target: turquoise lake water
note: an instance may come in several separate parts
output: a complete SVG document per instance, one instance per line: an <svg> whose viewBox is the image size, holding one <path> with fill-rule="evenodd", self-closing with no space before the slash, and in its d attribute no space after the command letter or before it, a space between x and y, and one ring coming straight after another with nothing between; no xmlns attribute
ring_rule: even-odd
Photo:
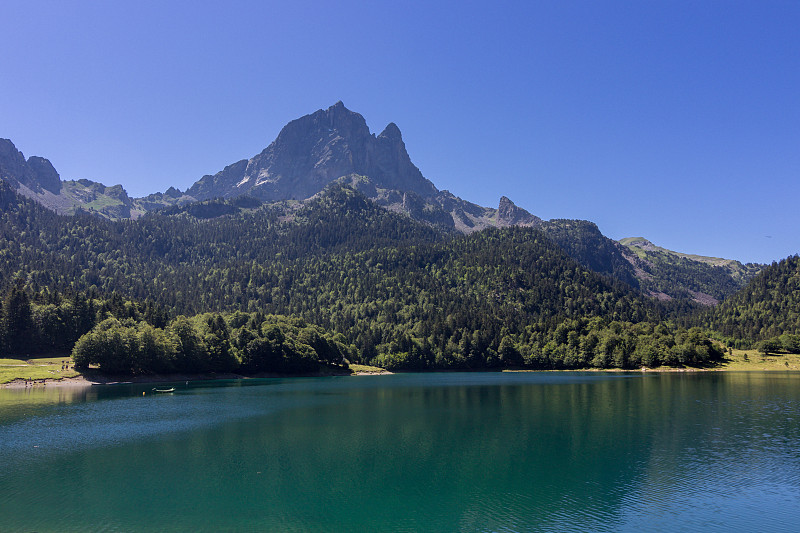
<svg viewBox="0 0 800 533"><path fill-rule="evenodd" d="M178 383L173 394L152 394L152 385L124 385L0 391L0 531L444 531L800 531L800 376L788 373L689 373L685 374L552 373L450 373Z"/></svg>

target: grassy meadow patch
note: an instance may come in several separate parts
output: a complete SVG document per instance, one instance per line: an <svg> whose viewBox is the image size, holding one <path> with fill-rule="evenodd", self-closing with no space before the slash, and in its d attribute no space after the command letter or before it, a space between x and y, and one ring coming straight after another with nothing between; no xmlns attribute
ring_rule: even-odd
<svg viewBox="0 0 800 533"><path fill-rule="evenodd" d="M732 354L726 354L724 362L720 368L724 370L738 371L759 370L772 370L777 371L796 370L800 370L800 354L763 354L755 350L738 350L734 349Z"/></svg>
<svg viewBox="0 0 800 533"><path fill-rule="evenodd" d="M51 379L58 380L67 377L75 377L81 374L74 370L71 358L62 356L63 357L54 357L30 359L26 360L20 359L4 358L0 359L0 383L8 383L17 379L26 380L34 380ZM69 369L67 370L62 368L64 361L69 362Z"/></svg>
<svg viewBox="0 0 800 533"><path fill-rule="evenodd" d="M368 374L379 374L388 372L386 369L374 366L355 364L350 363L349 366L353 373Z"/></svg>

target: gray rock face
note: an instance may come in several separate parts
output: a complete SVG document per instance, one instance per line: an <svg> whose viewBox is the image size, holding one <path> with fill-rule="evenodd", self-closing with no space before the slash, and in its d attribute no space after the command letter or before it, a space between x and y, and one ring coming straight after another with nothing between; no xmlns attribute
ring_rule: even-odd
<svg viewBox="0 0 800 533"><path fill-rule="evenodd" d="M432 183L423 177L408 155L399 129L392 123L378 136L371 134L363 116L347 109L342 102L337 102L334 106L297 119L286 125L275 140L263 151L248 161L243 160L233 164L213 176L204 176L188 190L187 194L199 200L217 197L233 197L246 194L268 201L309 198L340 177L354 174L366 176L378 187L413 192L424 197L435 195L438 191Z"/></svg>
<svg viewBox="0 0 800 533"><path fill-rule="evenodd" d="M4 179L16 186L23 185L35 192L40 192L43 188L57 195L61 188L60 177L53 167L49 160L34 155L26 160L24 156L9 139L0 139L0 178Z"/></svg>
<svg viewBox="0 0 800 533"><path fill-rule="evenodd" d="M38 156L32 156L27 161L28 165L32 168L36 176L38 182L41 187L55 194L59 193L61 189L62 183L59 175L49 160Z"/></svg>
<svg viewBox="0 0 800 533"><path fill-rule="evenodd" d="M508 198L502 197L499 210L480 206L462 199L445 190L440 192L411 161L398 126L390 122L378 136L371 133L363 117L338 102L326 110L319 110L288 123L270 145L251 159L235 162L213 175L205 175L184 193L172 187L163 193L156 193L132 200L121 186L110 187L85 179L63 182L48 160L38 157L25 158L9 140L0 139L0 177L7 180L20 191L59 213L70 214L79 208L107 218L136 218L146 211L220 197L231 198L247 195L262 201L305 200L314 196L333 183L351 185L379 205L448 231L468 233L495 226L537 225L541 220L515 205Z"/></svg>
<svg viewBox="0 0 800 533"><path fill-rule="evenodd" d="M22 184L31 188L35 187L35 173L28 165L23 154L14 145L9 139L0 139L0 178L4 179L16 186Z"/></svg>
<svg viewBox="0 0 800 533"><path fill-rule="evenodd" d="M205 175L188 189L186 194L198 200L204 200L219 197L231 197L246 193L250 188L241 189L236 185L244 178L244 174L248 164L248 160L242 160L227 166L223 170L213 175Z"/></svg>
<svg viewBox="0 0 800 533"><path fill-rule="evenodd" d="M540 218L517 206L506 196L502 196L500 200L497 215L497 225L502 227L507 226L534 226L539 224L543 221Z"/></svg>
<svg viewBox="0 0 800 533"><path fill-rule="evenodd" d="M344 183L356 188L379 205L391 210L405 213L414 218L445 229L468 233L492 226L535 225L542 221L504 197L501 201L501 213L466 201L446 191L439 191L411 161L398 126L390 122L378 136L371 134L363 116L347 109L341 101L326 110L319 110L289 123L266 149L251 159L236 162L214 175L206 175L187 190L186 195L197 200L205 200L216 197L230 198L246 194L265 201L302 200L312 197L333 182Z"/></svg>

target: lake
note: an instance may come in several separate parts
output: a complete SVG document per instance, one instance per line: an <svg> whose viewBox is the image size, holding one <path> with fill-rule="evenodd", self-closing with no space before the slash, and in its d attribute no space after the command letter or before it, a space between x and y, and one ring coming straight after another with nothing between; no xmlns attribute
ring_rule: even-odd
<svg viewBox="0 0 800 533"><path fill-rule="evenodd" d="M800 375L789 373L442 373L177 383L174 394L153 394L152 384L97 386L85 388L0 389L0 531L483 531L797 531L800 523Z"/></svg>

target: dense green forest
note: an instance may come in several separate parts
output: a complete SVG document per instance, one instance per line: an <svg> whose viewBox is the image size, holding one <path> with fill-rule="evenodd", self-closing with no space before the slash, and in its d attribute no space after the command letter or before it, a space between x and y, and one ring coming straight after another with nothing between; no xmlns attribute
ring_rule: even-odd
<svg viewBox="0 0 800 533"><path fill-rule="evenodd" d="M90 298L81 292L66 296L45 288L30 299L24 289L13 286L0 304L0 348L13 354L56 353L71 350L76 366L84 368L94 364L109 373L138 374L181 372L201 373L242 371L251 373L264 372L292 373L330 371L340 369L357 356L355 348L346 344L342 335L333 335L303 320L258 313L207 313L188 318L181 315L171 320L149 301L142 305L124 300L116 293L109 299Z"/></svg>
<svg viewBox="0 0 800 533"><path fill-rule="evenodd" d="M257 313L205 313L188 318L182 315L170 320L151 300L142 305L123 299L115 292L110 299L92 298L81 292L66 296L45 288L30 299L24 289L13 286L1 303L0 344L7 351L17 354L58 352L71 349L77 366L95 365L110 373L139 374L174 372L267 372L290 373L340 370L351 362L366 362L392 369L472 369L505 367L545 369L584 368L633 368L662 365L704 365L720 359L722 354L698 327L688 330L663 324L609 320L601 317L557 320L544 319L516 330L503 325L496 336L489 330L459 328L446 338L432 334L425 338L414 334L425 326L420 322L408 330L407 324L379 322L392 340L376 348L360 350L341 333L332 333L302 319Z"/></svg>
<svg viewBox="0 0 800 533"><path fill-rule="evenodd" d="M112 222L83 213L63 218L22 197L0 182L0 289L3 293L0 340L7 353L40 352L75 349L76 361L126 372L186 371L192 365L204 370L295 371L315 365L340 365L344 360L401 369L528 367L533 368L632 367L665 364L703 365L722 357L703 331L683 319L698 307L686 299L660 303L613 276L595 273L575 261L547 234L533 227L487 230L466 236L447 234L379 207L349 188L333 187L310 202L261 205L257 200L211 201L149 214L136 221ZM115 356L117 363L102 359L103 347L111 344L127 347ZM179 332L186 333L199 351L187 356ZM281 330L287 348L275 348L274 326ZM264 345L265 353L282 353L283 359L253 356ZM588 261L592 255L591 244L578 244ZM612 259L611 270L626 268ZM326 343L314 345L311 332ZM126 361L122 353L141 354Z"/></svg>
<svg viewBox="0 0 800 533"><path fill-rule="evenodd" d="M787 350L791 352L794 343L789 336L800 335L800 257L795 255L769 266L762 271L742 290L716 307L706 310L695 319L696 323L701 323L712 329L731 346L750 346L753 341L769 341L776 343L783 334Z"/></svg>
<svg viewBox="0 0 800 533"><path fill-rule="evenodd" d="M640 283L635 274L634 268L621 253L622 247L614 241L602 235L597 225L589 221L557 219L543 222L538 226L548 237L557 244L571 257L587 268L595 272L608 275L624 282L633 287L638 288Z"/></svg>
<svg viewBox="0 0 800 533"><path fill-rule="evenodd" d="M105 319L78 340L72 353L76 368L86 368L94 364L107 372L127 374L245 372L250 374L263 372L278 373L302 373L339 370L347 367L348 357L355 357L355 349L345 344L342 335L332 335L299 319L256 313L249 314L237 312L232 314L205 313L188 319L181 315L164 328L157 328L144 321Z"/></svg>

